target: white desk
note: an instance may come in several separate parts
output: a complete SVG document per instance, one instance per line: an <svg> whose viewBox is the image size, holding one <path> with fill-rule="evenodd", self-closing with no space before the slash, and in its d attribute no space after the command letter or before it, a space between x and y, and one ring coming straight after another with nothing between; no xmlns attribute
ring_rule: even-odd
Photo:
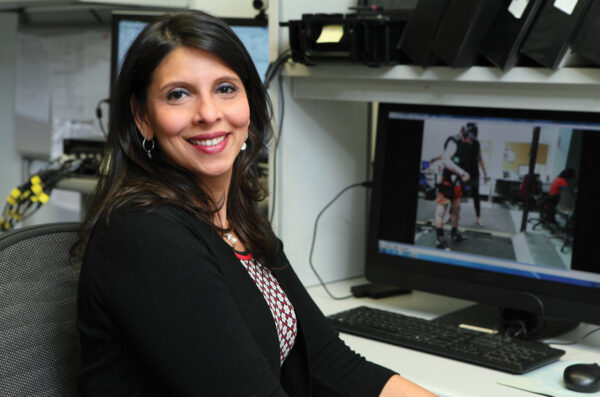
<svg viewBox="0 0 600 397"><path fill-rule="evenodd" d="M370 360L387 367L441 396L450 397L532 397L539 395L497 384L497 380L504 378L510 374L424 353L342 333L341 337L350 347ZM307 289L313 298L326 315L362 305L375 307L429 319L466 306L472 302L419 292L415 292L401 296L375 300L368 298L352 298L340 301L331 299L319 285ZM600 332L587 337L581 344L573 346L555 346L567 351L561 360L574 360L580 362L600 362ZM333 294L337 296L348 295L350 286L366 282L363 278L328 284ZM588 324L582 324L576 329L562 336L561 340L570 341L596 327Z"/></svg>

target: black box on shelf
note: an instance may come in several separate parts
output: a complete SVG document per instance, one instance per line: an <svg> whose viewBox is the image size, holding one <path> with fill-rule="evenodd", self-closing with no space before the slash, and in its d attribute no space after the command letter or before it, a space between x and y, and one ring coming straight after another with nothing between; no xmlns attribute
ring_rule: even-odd
<svg viewBox="0 0 600 397"><path fill-rule="evenodd" d="M583 18L588 10L590 4L590 0L556 0L554 1L546 1L521 47L520 52L540 64L551 69L557 69L560 65L570 46Z"/></svg>
<svg viewBox="0 0 600 397"><path fill-rule="evenodd" d="M600 65L600 1L596 0L591 2L591 4L572 43L571 48L573 52L598 65Z"/></svg>
<svg viewBox="0 0 600 397"><path fill-rule="evenodd" d="M528 32L532 26L545 0L509 0L502 7L488 30L486 35L480 46L480 52L496 66L505 71L522 62L519 50Z"/></svg>
<svg viewBox="0 0 600 397"><path fill-rule="evenodd" d="M397 43L404 29L409 18L410 12L396 10L392 12L366 11L348 15L338 14L303 14L301 20L294 20L281 24L289 27L290 45L294 61L308 65L314 65L320 63L361 63L371 66L397 64L403 59L402 54L397 48Z"/></svg>
<svg viewBox="0 0 600 397"><path fill-rule="evenodd" d="M407 58L397 49L397 45L409 19L410 13L406 12L395 12L390 14L382 13L357 14L355 20L351 22L353 24L354 40L353 50L355 54L354 58L361 63L371 66L375 66L396 64L406 62Z"/></svg>
<svg viewBox="0 0 600 397"><path fill-rule="evenodd" d="M433 65L437 63L436 57L431 50L432 44L439 26L450 0L420 0L417 4L410 17L398 44L398 49L410 59L414 64L425 67Z"/></svg>
<svg viewBox="0 0 600 397"><path fill-rule="evenodd" d="M297 62L309 65L313 65L322 61L355 62L352 46L353 44L353 37L352 26L347 24L346 16L342 14L303 14L301 20L292 20L281 25L288 26L289 30L289 38L292 55L292 59Z"/></svg>
<svg viewBox="0 0 600 397"><path fill-rule="evenodd" d="M480 45L495 17L506 0L452 0L448 5L434 39L432 49L436 56L449 66L455 68L473 66L477 59Z"/></svg>

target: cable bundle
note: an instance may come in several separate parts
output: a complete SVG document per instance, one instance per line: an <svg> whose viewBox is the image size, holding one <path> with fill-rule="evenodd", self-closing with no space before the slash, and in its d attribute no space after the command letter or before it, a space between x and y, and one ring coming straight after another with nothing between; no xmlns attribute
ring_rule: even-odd
<svg viewBox="0 0 600 397"><path fill-rule="evenodd" d="M6 200L5 206L0 218L0 231L7 231L13 229L16 225L24 220L31 215L44 204L49 201L51 192L60 180L71 175L79 170L94 164L98 165L98 159L92 156L61 155L59 158L51 162L48 166L29 178L26 182L19 186L12 189Z"/></svg>

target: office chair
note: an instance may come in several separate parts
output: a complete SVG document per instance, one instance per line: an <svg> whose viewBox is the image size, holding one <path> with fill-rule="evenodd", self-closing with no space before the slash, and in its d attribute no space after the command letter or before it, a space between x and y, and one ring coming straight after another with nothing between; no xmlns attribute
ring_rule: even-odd
<svg viewBox="0 0 600 397"><path fill-rule="evenodd" d="M573 230L575 210L575 202L576 196L574 191L567 187L560 187L559 200L556 206L556 215L564 219L559 229L563 240L563 244L560 249L562 253L565 251L566 247L572 243L573 235Z"/></svg>
<svg viewBox="0 0 600 397"><path fill-rule="evenodd" d="M77 237L78 223L56 223L18 229L0 235L0 396L49 396L72 397L78 396L77 377L80 366L79 337L75 326L77 285L80 267L72 263L69 252Z"/></svg>
<svg viewBox="0 0 600 397"><path fill-rule="evenodd" d="M539 218L532 218L528 219L528 223L533 223L532 230L537 230L538 226L540 226L554 234L558 231L559 227L555 219L556 205L556 201L555 196L551 196L546 193L543 193L535 198L535 202L534 206L537 210L539 214Z"/></svg>

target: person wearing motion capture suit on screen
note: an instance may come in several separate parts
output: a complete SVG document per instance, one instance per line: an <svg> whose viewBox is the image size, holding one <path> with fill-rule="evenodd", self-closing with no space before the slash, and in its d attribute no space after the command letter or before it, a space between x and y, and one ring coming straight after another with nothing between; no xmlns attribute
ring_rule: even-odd
<svg viewBox="0 0 600 397"><path fill-rule="evenodd" d="M477 138L478 134L478 128L476 123L469 122L462 129L470 131L473 136L473 141L470 152L467 157L465 169L469 173L470 177L468 184L469 185L476 215L476 224L483 227L483 222L481 219L481 210L479 194L479 168L480 166L483 173L484 184L489 180L481 154L480 144Z"/></svg>
<svg viewBox="0 0 600 397"><path fill-rule="evenodd" d="M478 132L478 128L476 123L469 122L464 126L461 129L468 131L473 135L473 143L465 158L465 170L469 173L470 177L469 181L466 185L469 190L472 197L476 216L476 224L479 226L484 226L481 216L481 210L479 192L479 167L482 167L484 183L486 183L489 179L481 154L481 150L479 142L477 138ZM431 163L441 160L442 156L441 154L431 159ZM451 214L452 210L450 210L445 223L451 223Z"/></svg>
<svg viewBox="0 0 600 397"><path fill-rule="evenodd" d="M472 129L462 127L460 134L449 137L444 144L444 150L441 160L444 167L442 173L442 177L436 202L435 224L437 236L436 248L448 249L448 243L444 236L443 225L443 221L449 203L451 207L451 220L452 224L451 237L452 241L457 242L462 242L466 238L457 230L460 213L460 199L463 195L463 187L470 179L470 173L465 169L475 136Z"/></svg>

